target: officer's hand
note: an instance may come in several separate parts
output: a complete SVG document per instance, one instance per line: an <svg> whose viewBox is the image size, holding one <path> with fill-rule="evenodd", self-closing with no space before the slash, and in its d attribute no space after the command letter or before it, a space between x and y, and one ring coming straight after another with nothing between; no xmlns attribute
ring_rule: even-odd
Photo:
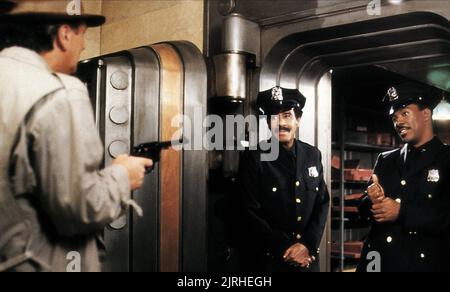
<svg viewBox="0 0 450 292"><path fill-rule="evenodd" d="M308 256L302 259L298 259L300 260L300 264L298 264L300 267L305 268L309 268L312 263L316 260L314 256L309 256L309 252L308 255Z"/></svg>
<svg viewBox="0 0 450 292"><path fill-rule="evenodd" d="M385 197L385 193L383 188L380 184L377 175L374 175L372 176L373 184L369 186L367 190L369 198L370 198L373 204L376 204L382 202Z"/></svg>
<svg viewBox="0 0 450 292"><path fill-rule="evenodd" d="M299 243L296 243L288 249L285 253L283 257L285 261L297 266L301 266L303 268L309 267L309 266L313 261L313 257L310 257L309 252L309 250L303 245Z"/></svg>
<svg viewBox="0 0 450 292"><path fill-rule="evenodd" d="M401 204L389 198L385 198L382 202L373 205L372 210L373 215L375 220L379 223L390 222L394 222L398 219L400 211L401 205Z"/></svg>
<svg viewBox="0 0 450 292"><path fill-rule="evenodd" d="M142 185L144 180L146 169L153 166L153 161L149 159L133 157L126 155L119 155L113 162L114 165L120 165L124 166L127 170L129 175L130 185L131 190L135 190L139 189Z"/></svg>

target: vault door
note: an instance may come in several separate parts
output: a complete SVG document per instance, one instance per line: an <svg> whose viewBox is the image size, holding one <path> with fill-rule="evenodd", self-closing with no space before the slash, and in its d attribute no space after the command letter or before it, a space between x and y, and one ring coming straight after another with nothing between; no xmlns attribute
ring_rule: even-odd
<svg viewBox="0 0 450 292"><path fill-rule="evenodd" d="M134 49L95 59L80 65L79 76L89 85L99 130L105 145L105 165L109 165L116 156L122 153L129 153L131 146L146 142L171 140L181 130L172 124L174 117L185 115L185 119L192 121L204 115L206 104L206 67L202 54L194 45L186 42L171 42ZM195 151L177 151L170 149L162 153L161 161L150 175L147 175L142 189L133 193L133 198L144 210L144 217L140 218L130 212L106 228L104 238L107 252L104 267L104 271L206 271L206 152L201 150ZM183 133L191 142L195 140L190 130ZM191 149L193 145L188 145L187 149Z"/></svg>

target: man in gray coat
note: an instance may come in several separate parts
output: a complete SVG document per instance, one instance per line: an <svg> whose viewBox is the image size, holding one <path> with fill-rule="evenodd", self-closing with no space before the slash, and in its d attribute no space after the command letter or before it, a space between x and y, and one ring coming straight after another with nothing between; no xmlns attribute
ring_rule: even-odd
<svg viewBox="0 0 450 292"><path fill-rule="evenodd" d="M100 170L103 154L103 147L94 123L93 112L86 87L77 79L68 75L75 72L80 55L84 48L84 35L88 27L99 26L106 20L101 16L69 16L64 13L35 12L40 8L36 1L31 12L18 12L0 16L0 48L4 48L0 53L0 260L0 271L66 271L74 255L79 257L80 271L101 271L97 236L105 227L123 214L130 205L140 209L131 199L131 192L142 185L146 168L152 166L153 161L124 155L117 158L110 167ZM62 3L66 3L53 2L55 7Z"/></svg>

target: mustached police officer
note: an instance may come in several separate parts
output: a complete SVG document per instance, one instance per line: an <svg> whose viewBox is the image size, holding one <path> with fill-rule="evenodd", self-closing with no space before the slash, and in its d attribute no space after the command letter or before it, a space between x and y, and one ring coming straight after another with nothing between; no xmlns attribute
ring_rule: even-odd
<svg viewBox="0 0 450 292"><path fill-rule="evenodd" d="M449 270L450 202L450 147L445 145L433 134L432 113L439 101L437 94L432 94L429 88L421 84L409 82L389 89L385 99L394 127L405 144L403 148L381 154L376 164L372 181L360 207L361 215L373 221L371 230L366 241L358 270L362 272L368 271L395 272L428 272Z"/></svg>
<svg viewBox="0 0 450 292"><path fill-rule="evenodd" d="M318 149L296 139L306 98L297 90L276 87L271 90L259 93L257 104L262 114L269 116L268 122L273 134L272 139L277 139L280 144L280 150L279 157L274 161L261 161L262 151L247 151L242 158L239 173L238 183L242 214L241 221L243 246L241 255L243 270L250 272L258 271L273 272L308 271L319 271L318 252L328 214L329 204L329 194L324 181L321 153Z"/></svg>
<svg viewBox="0 0 450 292"><path fill-rule="evenodd" d="M75 72L80 55L84 48L84 36L87 28L102 25L105 21L104 16L67 16L66 11L67 1L51 1L52 11L41 11L41 1L22 1L17 10L0 16L1 45L7 48L0 52L0 212L0 271L66 271L72 254L80 265L72 270L101 271L97 234L126 211L127 207L134 204L130 197L131 190L141 187L144 178L145 168L152 165L152 160L122 156L118 157L109 168L99 170L103 156L103 147L94 123L93 112L86 87L77 79L68 75ZM22 10L29 6L28 12Z"/></svg>

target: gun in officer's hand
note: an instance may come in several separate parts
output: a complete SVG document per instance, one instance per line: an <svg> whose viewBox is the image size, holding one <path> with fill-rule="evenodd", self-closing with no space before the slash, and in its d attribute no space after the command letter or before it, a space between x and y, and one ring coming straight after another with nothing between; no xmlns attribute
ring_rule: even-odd
<svg viewBox="0 0 450 292"><path fill-rule="evenodd" d="M156 163L160 161L161 157L161 151L169 149L171 147L184 145L190 142L185 138L181 138L181 139L177 141L155 142L144 143L137 146L133 148L131 155L132 156L147 158L153 160L154 163L152 167L146 170L146 175L152 172Z"/></svg>

